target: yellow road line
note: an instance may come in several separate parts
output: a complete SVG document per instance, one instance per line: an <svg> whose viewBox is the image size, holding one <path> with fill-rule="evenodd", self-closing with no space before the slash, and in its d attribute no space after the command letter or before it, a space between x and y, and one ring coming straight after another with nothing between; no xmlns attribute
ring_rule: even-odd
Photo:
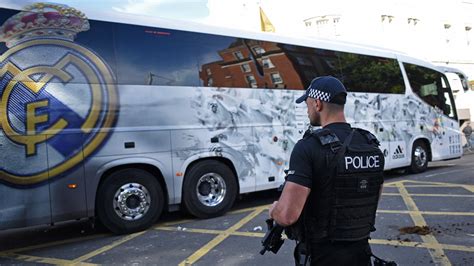
<svg viewBox="0 0 474 266"><path fill-rule="evenodd" d="M99 235L95 235L84 237L82 237L52 242L41 244L25 247L12 249L3 251L0 252L0 256L4 253L15 253L32 250L37 249L50 247L73 243L83 241L91 240L102 237L107 236L109 235L107 234L97 234Z"/></svg>
<svg viewBox="0 0 474 266"><path fill-rule="evenodd" d="M461 187L466 186L470 186L472 185L459 184L455 183L437 182L424 181L410 180L404 180L404 183L409 183L422 184L431 185L446 186L450 187L452 186Z"/></svg>
<svg viewBox="0 0 474 266"><path fill-rule="evenodd" d="M429 186L431 185L435 185L445 187L461 187L473 193L474 193L474 185L457 184L453 183L437 182L418 181L412 180L407 180L404 182L409 182L413 183L424 184ZM421 187L422 187L422 185L418 186ZM413 187L415 186L411 186L409 187Z"/></svg>
<svg viewBox="0 0 474 266"><path fill-rule="evenodd" d="M160 227L155 229L158 229L156 230L175 231L179 231L195 233L210 234L216 234L216 235L225 233L225 230L220 230L200 229L186 228L186 230L180 230L174 227ZM242 236L253 237L264 237L265 233L247 232L242 232L237 231L228 233L230 235Z"/></svg>
<svg viewBox="0 0 474 266"><path fill-rule="evenodd" d="M410 215L416 226L427 226L426 222L423 217L418 208L405 187L404 184L398 184L397 186L401 195L408 209L408 210L412 211ZM438 242L436 238L430 234L429 235L421 236L422 240L427 243L433 245L432 247L428 249L429 252L435 264L444 265L451 265L451 263L444 253L442 246Z"/></svg>
<svg viewBox="0 0 474 266"><path fill-rule="evenodd" d="M457 251L470 252L474 252L474 247L472 246L453 245L447 244L442 244L443 248L444 249Z"/></svg>
<svg viewBox="0 0 474 266"><path fill-rule="evenodd" d="M11 253L1 253L0 257L27 262L31 262L40 264L41 263L45 264L62 265L87 265L92 266L97 264L83 263L75 263L74 261L61 259L53 258L40 257L28 255L19 254Z"/></svg>
<svg viewBox="0 0 474 266"><path fill-rule="evenodd" d="M384 182L383 187L396 187L397 184L404 182L404 180L400 181L396 181L385 183Z"/></svg>
<svg viewBox="0 0 474 266"><path fill-rule="evenodd" d="M474 252L474 247L472 246L453 245L449 244L436 244L422 242L408 241L390 240L376 239L372 239L368 241L370 242L370 244L390 245L391 246L402 246L407 247L424 248L433 249L438 248L439 245L444 249L447 250L459 251L468 252Z"/></svg>
<svg viewBox="0 0 474 266"><path fill-rule="evenodd" d="M460 194L422 194L410 193L411 196L428 197L474 197L474 195ZM401 194L399 193L383 193L382 196L401 196Z"/></svg>
<svg viewBox="0 0 474 266"><path fill-rule="evenodd" d="M437 184L420 184L416 185L405 185L405 187L410 188L428 188L432 187L435 188L437 187L442 188L451 187L462 187L462 185L452 184L447 184L443 185Z"/></svg>
<svg viewBox="0 0 474 266"><path fill-rule="evenodd" d="M219 244L224 240L232 233L236 231L245 224L257 216L268 207L261 207L257 208L251 213L239 221L234 225L222 233L218 235L213 239L190 256L178 265L188 265L192 264L198 260Z"/></svg>
<svg viewBox="0 0 474 266"><path fill-rule="evenodd" d="M196 219L184 219L182 220L174 221L170 222L160 223L154 227L153 228L159 227L162 226L167 226L179 224L191 222L198 220Z"/></svg>
<svg viewBox="0 0 474 266"><path fill-rule="evenodd" d="M400 246L420 248L437 248L438 244L432 244L423 242L409 241L394 240L374 239L369 240L371 244L375 244L396 246ZM474 252L474 246L451 245L449 244L439 244L444 249L449 250L469 252ZM198 229L189 229L189 228L184 231L186 232L208 234L213 234L215 235L224 234L227 232L224 230L220 230ZM264 237L264 233L241 232L236 231L236 232L229 233L227 234L232 235L261 238ZM156 229L158 230L173 231L183 231L173 227L161 227Z"/></svg>
<svg viewBox="0 0 474 266"><path fill-rule="evenodd" d="M473 193L474 193L474 185L463 185L462 187L467 190Z"/></svg>
<svg viewBox="0 0 474 266"><path fill-rule="evenodd" d="M221 234L225 231L223 230L202 229L194 229L192 228L180 229L173 227L166 227L162 226L164 227L157 227L154 229L158 230L171 231L175 231L190 232L194 233L213 234Z"/></svg>
<svg viewBox="0 0 474 266"><path fill-rule="evenodd" d="M382 213L401 214L414 214L433 215L453 216L474 216L474 212L448 212L428 211L418 211L398 210L377 210L378 213Z"/></svg>
<svg viewBox="0 0 474 266"><path fill-rule="evenodd" d="M272 204L265 204L267 205L262 205L254 207L250 207L236 210L228 212L227 214L236 214L254 211L255 209L260 208L264 208L268 209L271 205ZM156 229L163 226L169 226L186 223L195 221L198 219L184 219L182 220L174 221L162 223L160 223L152 228Z"/></svg>
<svg viewBox="0 0 474 266"><path fill-rule="evenodd" d="M255 207L251 207L237 210L229 212L231 214L235 214L248 212L253 211L258 208L260 208L269 209L271 205L272 204L265 204L267 205L262 205Z"/></svg>
<svg viewBox="0 0 474 266"><path fill-rule="evenodd" d="M139 232L132 234L128 235L114 242L87 254L84 255L73 260L76 263L84 261L100 254L116 247L139 236L142 235L148 231L141 231L143 232Z"/></svg>
<svg viewBox="0 0 474 266"><path fill-rule="evenodd" d="M410 183L425 184L442 185L450 185L463 186L463 184L450 183L444 182L437 182L427 181L411 180L405 180L402 182L406 183Z"/></svg>

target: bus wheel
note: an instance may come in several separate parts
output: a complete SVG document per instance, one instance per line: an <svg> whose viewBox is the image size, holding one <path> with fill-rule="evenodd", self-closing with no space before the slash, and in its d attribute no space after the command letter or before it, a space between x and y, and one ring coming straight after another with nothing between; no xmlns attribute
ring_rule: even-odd
<svg viewBox="0 0 474 266"><path fill-rule="evenodd" d="M216 161L203 161L196 164L186 173L183 185L183 203L186 210L191 214L199 218L208 218L222 215L231 208L235 200L238 190L236 178L232 170L224 164Z"/></svg>
<svg viewBox="0 0 474 266"><path fill-rule="evenodd" d="M413 146L411 160L411 164L408 170L412 173L419 173L423 172L427 169L428 163L428 150L425 143L421 141L416 141Z"/></svg>
<svg viewBox="0 0 474 266"><path fill-rule="evenodd" d="M140 169L124 169L113 173L102 183L98 190L96 207L98 216L103 225L111 231L117 234L130 233L140 231L150 227L159 218L164 206L164 196L162 188L156 178L148 172Z"/></svg>

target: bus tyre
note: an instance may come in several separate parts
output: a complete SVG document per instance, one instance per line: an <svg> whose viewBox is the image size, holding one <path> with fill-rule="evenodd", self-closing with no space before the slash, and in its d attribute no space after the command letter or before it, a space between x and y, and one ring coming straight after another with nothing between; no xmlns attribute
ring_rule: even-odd
<svg viewBox="0 0 474 266"><path fill-rule="evenodd" d="M196 164L186 173L183 185L183 200L184 208L192 215L199 218L207 218L219 216L228 211L232 206L235 200L238 190L236 178L232 170L224 164L216 161L203 161Z"/></svg>
<svg viewBox="0 0 474 266"><path fill-rule="evenodd" d="M427 169L428 163L428 150L425 143L421 141L416 141L413 146L411 160L411 164L408 170L412 173L419 173L423 172Z"/></svg>
<svg viewBox="0 0 474 266"><path fill-rule="evenodd" d="M114 233L121 234L136 232L149 228L156 221L163 211L164 203L164 193L158 181L153 175L146 171L138 169L124 169L113 173L105 179L105 180L100 186L97 195L97 215L104 226Z"/></svg>

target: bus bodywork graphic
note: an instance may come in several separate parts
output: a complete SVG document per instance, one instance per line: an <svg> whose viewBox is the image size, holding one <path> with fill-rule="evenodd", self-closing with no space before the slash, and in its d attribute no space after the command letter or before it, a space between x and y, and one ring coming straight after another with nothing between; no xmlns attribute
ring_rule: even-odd
<svg viewBox="0 0 474 266"><path fill-rule="evenodd" d="M0 93L0 113L1 129L5 135L4 152L5 158L15 158L8 163L0 166L0 180L13 185L33 185L58 176L75 167L99 148L107 138L115 124L118 106L118 96L113 76L106 62L90 50L73 42L74 35L67 35L71 31L78 32L88 28L87 18L82 17L84 25L80 28L56 27L54 33L64 30L63 38L49 36L49 29L54 23L38 23L24 31L9 33L8 29L17 27L13 22L22 23L18 18L29 15L21 12L4 22L2 41L6 42L9 49L0 58L0 76L1 80ZM49 5L35 4L31 9L40 9L35 11L36 18L35 22L40 21L41 11ZM55 154L39 153L38 150L45 150L48 145L54 148ZM40 161L49 161L45 168L38 167ZM18 40L20 34L28 36L25 40ZM82 98L88 100L82 100L81 104L76 103ZM32 30L37 33L28 35Z"/></svg>

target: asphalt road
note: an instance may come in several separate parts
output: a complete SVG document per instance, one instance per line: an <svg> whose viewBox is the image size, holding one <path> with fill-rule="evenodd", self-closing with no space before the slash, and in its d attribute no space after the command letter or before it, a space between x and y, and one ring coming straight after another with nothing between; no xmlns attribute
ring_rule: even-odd
<svg viewBox="0 0 474 266"><path fill-rule="evenodd" d="M279 196L275 190L244 195L240 198L231 212L222 217L205 220L196 220L180 212L165 214L155 226L146 231L129 235L115 236L100 228L93 228L88 221L69 222L51 227L44 226L25 229L10 230L0 232L0 264L112 264L201 265L293 265L292 254L295 243L287 239L278 254L268 253L263 256L259 254L261 247L260 241L265 232L265 221L269 204ZM377 215L377 231L372 234L371 242L373 251L377 256L395 261L400 265L474 265L474 154L469 154L458 160L432 163L425 173L414 175L392 172L386 174L384 190Z"/></svg>

